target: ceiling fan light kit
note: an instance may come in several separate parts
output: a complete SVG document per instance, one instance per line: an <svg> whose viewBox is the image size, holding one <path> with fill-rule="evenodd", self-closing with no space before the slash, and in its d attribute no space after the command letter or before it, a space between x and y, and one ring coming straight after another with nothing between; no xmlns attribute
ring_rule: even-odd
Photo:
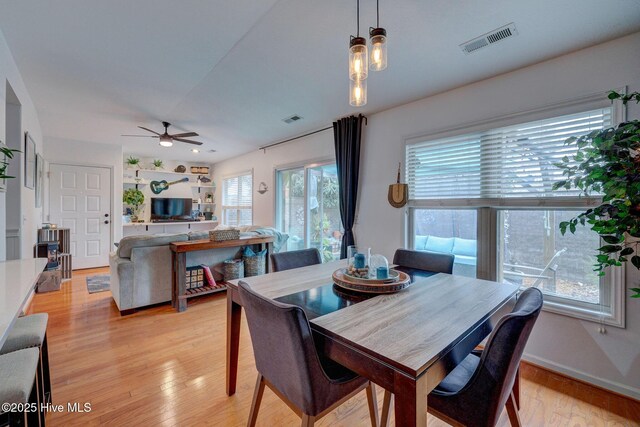
<svg viewBox="0 0 640 427"><path fill-rule="evenodd" d="M165 147L169 147L173 146L173 141L171 137L167 135L160 135L159 140L159 145Z"/></svg>
<svg viewBox="0 0 640 427"><path fill-rule="evenodd" d="M371 46L370 59L366 39L359 36L359 16L360 9L359 4L359 0L357 0L357 29L356 36L351 36L349 46L349 75L350 81L349 98L349 102L351 106L357 107L366 105L367 101L367 86L366 82L368 69L375 71L380 71L386 69L387 65L387 34L385 29L380 27L379 22L379 0L376 1L376 8L377 24L376 28L371 27L369 33Z"/></svg>

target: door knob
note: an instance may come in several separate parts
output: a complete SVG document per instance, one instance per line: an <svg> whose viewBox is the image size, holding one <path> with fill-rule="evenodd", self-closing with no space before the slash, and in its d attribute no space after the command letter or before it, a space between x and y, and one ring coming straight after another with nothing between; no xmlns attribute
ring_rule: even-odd
<svg viewBox="0 0 640 427"><path fill-rule="evenodd" d="M106 220L105 219L104 224L109 224L109 222L110 221Z"/></svg>
<svg viewBox="0 0 640 427"><path fill-rule="evenodd" d="M105 217L109 217L109 214L107 213L104 214Z"/></svg>

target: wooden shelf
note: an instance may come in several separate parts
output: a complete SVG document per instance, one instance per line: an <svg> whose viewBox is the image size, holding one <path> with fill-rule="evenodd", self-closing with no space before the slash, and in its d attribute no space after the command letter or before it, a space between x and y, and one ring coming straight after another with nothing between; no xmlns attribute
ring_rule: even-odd
<svg viewBox="0 0 640 427"><path fill-rule="evenodd" d="M192 185L192 188L216 188L216 186L214 185Z"/></svg>
<svg viewBox="0 0 640 427"><path fill-rule="evenodd" d="M148 185L148 182L139 182L127 180L123 180L123 185L138 185L143 186Z"/></svg>
<svg viewBox="0 0 640 427"><path fill-rule="evenodd" d="M207 285L202 287L186 289L185 294L179 296L179 299L188 299L192 297L199 296L224 291L228 288L225 282L221 282L213 286Z"/></svg>
<svg viewBox="0 0 640 427"><path fill-rule="evenodd" d="M184 173L172 171L164 170L142 169L125 169L125 172L129 172L148 173L167 174L172 175L176 175L192 177L204 176L208 176L208 174L193 174L188 172L184 172Z"/></svg>

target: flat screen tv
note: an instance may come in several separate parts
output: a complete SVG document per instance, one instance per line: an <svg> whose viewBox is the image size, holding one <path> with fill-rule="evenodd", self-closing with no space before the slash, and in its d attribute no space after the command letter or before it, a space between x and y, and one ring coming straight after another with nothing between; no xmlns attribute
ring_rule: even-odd
<svg viewBox="0 0 640 427"><path fill-rule="evenodd" d="M168 221L187 221L192 220L192 199L188 198L151 198L151 222Z"/></svg>

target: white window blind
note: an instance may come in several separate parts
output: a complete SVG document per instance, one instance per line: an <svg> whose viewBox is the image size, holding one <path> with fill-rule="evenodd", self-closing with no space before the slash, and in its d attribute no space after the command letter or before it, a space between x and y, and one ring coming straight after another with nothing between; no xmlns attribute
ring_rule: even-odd
<svg viewBox="0 0 640 427"><path fill-rule="evenodd" d="M251 225L252 221L252 173L239 175L223 179L223 204L222 208L223 218L223 223L230 226Z"/></svg>
<svg viewBox="0 0 640 427"><path fill-rule="evenodd" d="M579 136L611 125L611 107L542 120L465 135L410 144L406 150L406 174L409 187L409 196L411 200L471 198L498 198L574 196L579 192L551 192L552 184L563 179L562 170L553 165L566 156L572 158L576 151L575 146L566 146L563 141L572 136Z"/></svg>

